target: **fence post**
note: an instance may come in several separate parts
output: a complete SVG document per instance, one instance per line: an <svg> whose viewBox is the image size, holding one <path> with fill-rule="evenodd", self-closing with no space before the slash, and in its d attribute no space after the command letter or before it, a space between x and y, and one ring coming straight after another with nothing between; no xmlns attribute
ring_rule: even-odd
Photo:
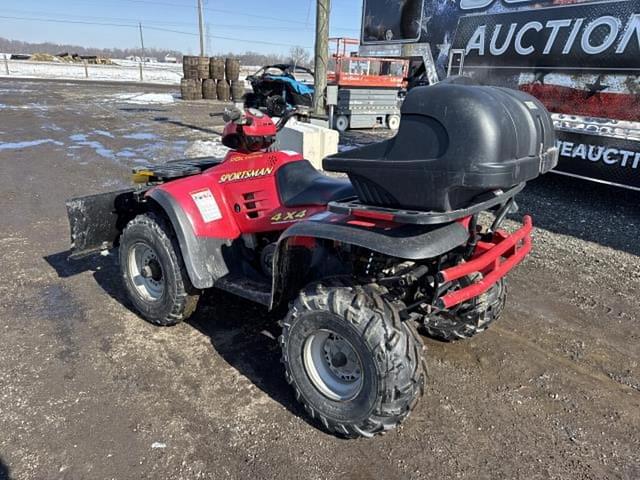
<svg viewBox="0 0 640 480"><path fill-rule="evenodd" d="M10 73L7 54L4 54L4 61L6 73L8 75L10 75Z"/></svg>
<svg viewBox="0 0 640 480"><path fill-rule="evenodd" d="M143 66L142 61L139 65L140 71L140 81L143 82Z"/></svg>
<svg viewBox="0 0 640 480"><path fill-rule="evenodd" d="M88 65L86 60L83 60L84 67L85 73L85 78L88 79L89 77L88 69Z"/></svg>

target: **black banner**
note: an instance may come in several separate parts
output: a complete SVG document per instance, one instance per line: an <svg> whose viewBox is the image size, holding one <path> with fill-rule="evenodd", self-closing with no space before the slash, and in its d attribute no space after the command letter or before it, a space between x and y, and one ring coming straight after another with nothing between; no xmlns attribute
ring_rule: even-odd
<svg viewBox="0 0 640 480"><path fill-rule="evenodd" d="M468 15L460 17L452 48L465 50L465 67L501 68L572 69L607 70L615 69L640 70L640 2L621 1L616 2L591 3L549 8L533 8L509 13Z"/></svg>
<svg viewBox="0 0 640 480"><path fill-rule="evenodd" d="M607 182L640 188L640 143L636 141L582 134L569 132L557 131L560 162L556 170L579 176L597 179Z"/></svg>

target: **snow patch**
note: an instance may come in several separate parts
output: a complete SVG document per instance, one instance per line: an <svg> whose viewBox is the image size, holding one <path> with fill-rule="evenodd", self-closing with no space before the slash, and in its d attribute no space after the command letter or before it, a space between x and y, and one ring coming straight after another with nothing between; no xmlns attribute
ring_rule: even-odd
<svg viewBox="0 0 640 480"><path fill-rule="evenodd" d="M136 157L137 156L135 152L128 150L122 150L116 154L117 157L128 158Z"/></svg>
<svg viewBox="0 0 640 480"><path fill-rule="evenodd" d="M126 135L122 137L128 139L143 140L153 140L158 138L159 137L155 134L151 133L144 133L140 132L142 133L134 133Z"/></svg>
<svg viewBox="0 0 640 480"><path fill-rule="evenodd" d="M38 146L43 144L50 143L60 146L65 145L61 142L50 139L41 139L39 140L28 141L9 143L0 143L0 151L7 150L14 150L21 149Z"/></svg>
<svg viewBox="0 0 640 480"><path fill-rule="evenodd" d="M220 141L211 141L197 140L185 150L185 156L189 158L208 157L224 157L230 149L220 143Z"/></svg>
<svg viewBox="0 0 640 480"><path fill-rule="evenodd" d="M174 103L174 98L172 94L164 93L124 93L111 96L108 101L114 100L134 104L139 104L143 105L148 104L169 104Z"/></svg>
<svg viewBox="0 0 640 480"><path fill-rule="evenodd" d="M114 135L107 131L101 130L95 130L91 133L98 135L110 138L114 138Z"/></svg>

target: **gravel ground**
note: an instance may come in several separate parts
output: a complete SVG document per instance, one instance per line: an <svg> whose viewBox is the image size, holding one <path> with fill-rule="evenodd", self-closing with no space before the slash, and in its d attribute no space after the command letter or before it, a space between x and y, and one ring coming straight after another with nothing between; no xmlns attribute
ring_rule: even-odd
<svg viewBox="0 0 640 480"><path fill-rule="evenodd" d="M402 428L371 440L344 441L320 431L298 405L282 376L274 317L250 303L213 291L190 322L173 328L153 328L130 311L120 289L114 255L67 262L68 232L64 203L67 198L126 186L131 167L142 160L159 162L206 149L220 127L221 119L207 116L222 109L218 103L128 104L121 93L171 93L160 88L8 81L0 88L0 267L3 273L0 283L0 479L261 478L610 479L640 479L640 291L639 194L551 175L531 184L520 197L521 212L532 213L536 225L534 254L510 276L510 294L504 317L496 326L472 341L446 344L426 339L429 383L426 395ZM370 142L386 134L359 132L343 138L343 144ZM512 216L509 227L515 229L520 214Z"/></svg>

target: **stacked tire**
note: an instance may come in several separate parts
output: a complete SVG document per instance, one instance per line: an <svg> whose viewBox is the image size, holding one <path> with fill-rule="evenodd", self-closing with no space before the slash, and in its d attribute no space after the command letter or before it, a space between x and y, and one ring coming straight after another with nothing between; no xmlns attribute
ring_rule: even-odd
<svg viewBox="0 0 640 480"><path fill-rule="evenodd" d="M230 87L232 100L236 102L242 101L246 91L245 86L245 82L242 80L233 80Z"/></svg>
<svg viewBox="0 0 640 480"><path fill-rule="evenodd" d="M183 59L183 70L185 79L194 79L201 80L209 78L209 72L210 68L209 61L210 61L208 57L184 56Z"/></svg>
<svg viewBox="0 0 640 480"><path fill-rule="evenodd" d="M225 59L218 57L210 57L210 67L209 78L218 81L225 79Z"/></svg>
<svg viewBox="0 0 640 480"><path fill-rule="evenodd" d="M181 95L183 100L198 100L203 98L202 82L198 79L185 79L187 78L181 80Z"/></svg>
<svg viewBox="0 0 640 480"><path fill-rule="evenodd" d="M230 86L226 79L217 81L217 95L219 100L222 101L227 102L231 100L230 90Z"/></svg>
<svg viewBox="0 0 640 480"><path fill-rule="evenodd" d="M217 100L218 98L216 80L212 79L205 79L202 84L202 98L209 100Z"/></svg>
<svg viewBox="0 0 640 480"><path fill-rule="evenodd" d="M197 67L198 63L197 58L199 57L187 56L183 56L183 67L184 79L193 79L197 78L198 69Z"/></svg>
<svg viewBox="0 0 640 480"><path fill-rule="evenodd" d="M240 61L234 58L183 56L183 63L184 78L181 82L181 91L183 100L196 100L201 99L227 101L233 100L237 102L242 101L245 94L245 82L240 79Z"/></svg>
<svg viewBox="0 0 640 480"><path fill-rule="evenodd" d="M184 77L181 82L181 95L184 100L198 100L203 98L203 84L202 80L209 77L209 57L187 56L183 56L183 69Z"/></svg>
<svg viewBox="0 0 640 480"><path fill-rule="evenodd" d="M226 79L230 82L239 80L240 70L240 64L239 60L232 58L227 58L225 63L225 67Z"/></svg>

